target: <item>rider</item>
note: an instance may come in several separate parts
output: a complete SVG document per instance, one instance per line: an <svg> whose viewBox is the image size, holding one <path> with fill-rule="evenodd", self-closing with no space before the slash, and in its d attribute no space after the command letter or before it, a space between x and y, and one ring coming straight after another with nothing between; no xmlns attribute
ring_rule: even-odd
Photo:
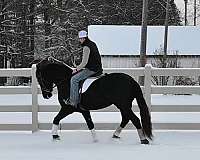
<svg viewBox="0 0 200 160"><path fill-rule="evenodd" d="M77 106L79 99L79 82L82 80L86 79L92 75L99 73L101 74L103 70L102 67L101 58L96 44L88 38L88 35L86 31L84 30L78 32L78 37L82 47L83 47L83 51L82 62L74 69L72 73L73 75L71 79L70 92L70 98L64 101L67 105L71 105L75 107L77 107Z"/></svg>

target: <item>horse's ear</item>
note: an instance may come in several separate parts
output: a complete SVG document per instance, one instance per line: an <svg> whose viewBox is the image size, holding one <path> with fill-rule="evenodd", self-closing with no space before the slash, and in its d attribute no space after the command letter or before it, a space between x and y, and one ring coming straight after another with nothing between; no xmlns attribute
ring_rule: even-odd
<svg viewBox="0 0 200 160"><path fill-rule="evenodd" d="M54 58L52 56L48 56L50 57L47 57L47 59L50 63L54 63Z"/></svg>
<svg viewBox="0 0 200 160"><path fill-rule="evenodd" d="M33 64L36 64L40 62L42 60L38 59L34 59L33 61L29 63L29 67L32 67Z"/></svg>

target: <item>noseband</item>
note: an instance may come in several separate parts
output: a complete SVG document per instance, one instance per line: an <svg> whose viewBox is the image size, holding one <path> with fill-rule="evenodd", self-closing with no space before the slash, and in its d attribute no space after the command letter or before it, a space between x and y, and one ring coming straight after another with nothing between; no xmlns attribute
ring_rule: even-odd
<svg viewBox="0 0 200 160"><path fill-rule="evenodd" d="M38 75L39 80L40 78L40 82L42 86L42 91L44 91L48 93L51 93L54 87L55 88L57 86L58 86L68 78L65 78L59 81L58 83L54 84L53 85L49 90L45 85L45 82L49 84L50 84L50 82L44 78L43 77L41 72L39 70Z"/></svg>

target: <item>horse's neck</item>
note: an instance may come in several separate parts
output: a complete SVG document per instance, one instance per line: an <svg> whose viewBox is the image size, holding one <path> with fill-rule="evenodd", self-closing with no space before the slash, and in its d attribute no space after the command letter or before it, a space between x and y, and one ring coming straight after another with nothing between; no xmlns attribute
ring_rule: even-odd
<svg viewBox="0 0 200 160"><path fill-rule="evenodd" d="M59 63L54 69L54 71L55 75L58 71L60 75L61 74L63 75L58 79L60 80L55 80L54 83L56 84L58 92L58 95L59 97L68 98L70 94L70 83L72 71L72 68L69 66L68 65Z"/></svg>
<svg viewBox="0 0 200 160"><path fill-rule="evenodd" d="M64 99L69 97L70 95L70 81L64 81L59 84L59 83L56 84L58 92L58 96L59 98L63 98Z"/></svg>

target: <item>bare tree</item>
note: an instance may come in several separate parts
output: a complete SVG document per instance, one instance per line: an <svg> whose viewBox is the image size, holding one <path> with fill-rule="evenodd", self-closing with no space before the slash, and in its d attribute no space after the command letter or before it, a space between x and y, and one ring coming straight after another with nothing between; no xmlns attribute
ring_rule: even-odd
<svg viewBox="0 0 200 160"><path fill-rule="evenodd" d="M101 0L103 1L95 0L83 0L85 1L77 0L24 0L2 0L0 4L6 9L0 9L0 16L5 18L3 21L1 17L0 25L2 29L0 33L6 41L6 45L0 44L3 46L9 46L9 52L11 52L13 64L23 64L23 66L27 66L27 58L32 56L34 52L36 57L42 57L46 55L52 55L71 64L74 60L73 55L80 56L79 45L77 39L77 32L81 29L87 29L87 25L98 24L115 24L141 25L142 21L142 1L134 0ZM164 19L165 13L161 5L165 2L160 2L153 0L149 0L150 10L149 8L150 15L146 22L149 24L164 24L163 18ZM170 13L169 23L174 25L179 24L178 12Z"/></svg>
<svg viewBox="0 0 200 160"><path fill-rule="evenodd" d="M187 19L188 25L193 25L195 26L200 24L200 2L196 0L188 0L187 7Z"/></svg>
<svg viewBox="0 0 200 160"><path fill-rule="evenodd" d="M187 17L187 12L188 4L188 0L184 0L185 4L185 26L186 26L188 22Z"/></svg>
<svg viewBox="0 0 200 160"><path fill-rule="evenodd" d="M161 68L179 68L180 66L180 64L178 60L178 52L174 52L173 55L165 57L163 56L164 54L164 50L162 46L160 46L160 48L155 50L154 53L155 57L153 62L152 60L152 64L154 67ZM153 84L158 85L167 85L169 81L170 77L171 76L153 76ZM166 67L163 67L164 66Z"/></svg>

